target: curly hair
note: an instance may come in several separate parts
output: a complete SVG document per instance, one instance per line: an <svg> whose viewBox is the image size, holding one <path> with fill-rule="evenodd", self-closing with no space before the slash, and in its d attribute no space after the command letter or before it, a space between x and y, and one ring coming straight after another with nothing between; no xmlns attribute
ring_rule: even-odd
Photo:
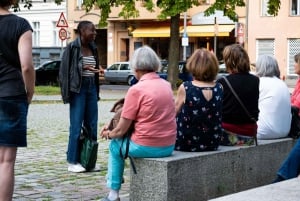
<svg viewBox="0 0 300 201"><path fill-rule="evenodd" d="M19 1L17 0L1 0L0 3L0 7L4 7L2 8L7 7L8 7L17 3Z"/></svg>

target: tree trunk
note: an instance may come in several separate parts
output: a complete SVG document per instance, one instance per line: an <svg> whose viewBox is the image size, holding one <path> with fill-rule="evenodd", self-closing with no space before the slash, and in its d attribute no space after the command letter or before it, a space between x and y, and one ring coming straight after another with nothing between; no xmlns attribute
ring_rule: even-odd
<svg viewBox="0 0 300 201"><path fill-rule="evenodd" d="M172 89L177 89L177 85L176 84L178 80L178 70L179 52L179 42L180 38L179 34L179 30L180 14L178 14L176 15L171 17L170 37L170 42L168 60L168 80L171 84L172 85Z"/></svg>

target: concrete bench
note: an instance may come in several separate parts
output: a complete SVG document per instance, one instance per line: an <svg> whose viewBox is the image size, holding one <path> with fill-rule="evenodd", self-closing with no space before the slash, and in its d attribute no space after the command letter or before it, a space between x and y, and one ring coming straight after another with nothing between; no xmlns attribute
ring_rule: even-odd
<svg viewBox="0 0 300 201"><path fill-rule="evenodd" d="M146 158L134 159L135 165L138 173L134 175L131 169L130 196L130 201L206 201L210 199L264 185L271 183L274 178L279 167L282 162L286 157L296 141L289 138L283 139L259 141L259 146L241 147L234 147L220 146L217 151L209 152L182 152L174 151L172 156L164 158Z"/></svg>
<svg viewBox="0 0 300 201"><path fill-rule="evenodd" d="M255 188L237 193L209 200L210 201L299 201L300 199L300 179L298 178L294 178L296 179L292 179L277 183Z"/></svg>

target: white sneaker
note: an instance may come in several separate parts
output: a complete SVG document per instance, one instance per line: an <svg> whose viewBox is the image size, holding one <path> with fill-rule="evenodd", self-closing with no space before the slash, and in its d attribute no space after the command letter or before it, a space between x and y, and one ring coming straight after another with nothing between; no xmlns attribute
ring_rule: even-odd
<svg viewBox="0 0 300 201"><path fill-rule="evenodd" d="M76 173L85 172L86 170L81 164L77 163L78 164L68 164L68 171Z"/></svg>

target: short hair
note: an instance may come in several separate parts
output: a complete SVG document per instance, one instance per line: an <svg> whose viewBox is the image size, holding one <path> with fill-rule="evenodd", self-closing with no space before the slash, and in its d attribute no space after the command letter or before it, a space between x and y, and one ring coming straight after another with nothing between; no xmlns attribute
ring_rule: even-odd
<svg viewBox="0 0 300 201"><path fill-rule="evenodd" d="M277 60L273 57L269 55L263 55L259 56L256 62L256 72L257 76L262 77L272 77L276 76L276 77L280 78L280 72Z"/></svg>
<svg viewBox="0 0 300 201"><path fill-rule="evenodd" d="M130 62L130 65L132 69L137 70L153 72L155 72L159 70L161 66L161 63L159 58L152 48L146 45L143 46L135 50L133 54L132 58Z"/></svg>
<svg viewBox="0 0 300 201"><path fill-rule="evenodd" d="M187 69L193 76L195 80L204 81L212 81L216 79L217 74L219 70L219 65L216 56L205 48L201 48L196 50L188 60L187 63Z"/></svg>
<svg viewBox="0 0 300 201"><path fill-rule="evenodd" d="M299 53L295 55L294 58L295 63L298 63L300 66L300 53Z"/></svg>
<svg viewBox="0 0 300 201"><path fill-rule="evenodd" d="M246 51L241 45L237 44L233 44L233 45L226 46L223 51L223 58L227 71L234 73L242 73L249 72L250 70L250 64L249 57Z"/></svg>
<svg viewBox="0 0 300 201"><path fill-rule="evenodd" d="M94 24L90 21L84 20L85 21L80 21L77 27L77 32L80 36L82 32L81 31L87 27L87 26L92 24L92 25Z"/></svg>
<svg viewBox="0 0 300 201"><path fill-rule="evenodd" d="M0 3L0 7L7 7L15 4L19 1L16 0L1 0Z"/></svg>

